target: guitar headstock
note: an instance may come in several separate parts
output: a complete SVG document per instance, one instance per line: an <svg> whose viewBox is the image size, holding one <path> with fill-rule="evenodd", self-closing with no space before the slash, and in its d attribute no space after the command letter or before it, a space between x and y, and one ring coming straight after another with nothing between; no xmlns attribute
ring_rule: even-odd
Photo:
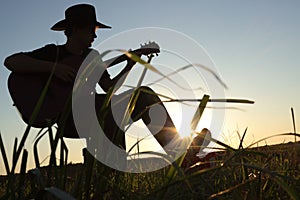
<svg viewBox="0 0 300 200"><path fill-rule="evenodd" d="M148 43L141 44L141 48L140 49L142 54L145 55L154 54L158 55L159 52L160 54L160 49L159 45L156 42L152 41L154 42L149 41Z"/></svg>

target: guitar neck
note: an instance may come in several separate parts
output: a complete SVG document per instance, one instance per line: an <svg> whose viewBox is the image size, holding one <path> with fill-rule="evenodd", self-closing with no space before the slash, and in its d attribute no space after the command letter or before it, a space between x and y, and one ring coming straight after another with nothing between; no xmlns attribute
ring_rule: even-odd
<svg viewBox="0 0 300 200"><path fill-rule="evenodd" d="M156 47L146 47L148 48L142 47L144 48L137 49L133 51L130 51L130 53L138 54L143 55L147 55L155 53L159 53L159 49ZM110 59L109 59L105 61L104 61L108 68L112 66L120 63L128 59L128 57L124 54L121 55Z"/></svg>

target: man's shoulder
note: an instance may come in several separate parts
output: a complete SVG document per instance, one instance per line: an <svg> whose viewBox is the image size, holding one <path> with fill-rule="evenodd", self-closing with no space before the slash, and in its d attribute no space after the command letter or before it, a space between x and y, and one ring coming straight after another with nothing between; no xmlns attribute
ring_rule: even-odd
<svg viewBox="0 0 300 200"><path fill-rule="evenodd" d="M32 51L28 52L23 52L27 55L34 58L39 59L50 61L51 61L55 60L56 56L62 53L63 52L63 48L61 48L62 45L51 44L47 44L43 46Z"/></svg>
<svg viewBox="0 0 300 200"><path fill-rule="evenodd" d="M47 44L34 50L31 52L43 52L56 51L59 47L60 49L59 45L53 44Z"/></svg>
<svg viewBox="0 0 300 200"><path fill-rule="evenodd" d="M48 43L50 44L47 44L40 48L53 49L59 48L63 45L57 45L53 43Z"/></svg>

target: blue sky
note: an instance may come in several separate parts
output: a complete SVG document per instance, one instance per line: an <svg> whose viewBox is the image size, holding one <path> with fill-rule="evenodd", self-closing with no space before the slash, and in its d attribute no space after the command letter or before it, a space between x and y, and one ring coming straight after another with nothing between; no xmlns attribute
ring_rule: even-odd
<svg viewBox="0 0 300 200"><path fill-rule="evenodd" d="M299 65L300 61L300 39L299 12L300 2L291 0L286 1L272 0L260 1L256 0L250 1L231 0L223 1L156 1L120 1L112 0L107 1L84 1L95 5L97 11L97 18L101 21L112 26L112 29L99 32L97 42L101 42L111 36L130 29L146 27L158 27L171 29L187 35L203 46L215 64L221 76L230 89L225 91L228 98L244 98L254 100L255 105L235 105L244 110L244 112L226 109L226 117L223 132L223 140L232 145L236 145L237 138L236 131L243 132L247 126L246 145L263 138L279 133L292 131L290 108L294 107L298 128L300 124L298 115L300 108L300 83L299 79L300 69ZM64 43L65 38L62 33L50 31L50 27L56 22L64 18L64 12L66 8L81 1L37 1L29 0L27 1L2 1L0 9L1 39L0 58L3 63L6 56L16 52L31 50L49 43ZM11 153L14 138L21 136L25 129L25 125L21 120L12 104L7 88L7 79L10 72L3 66L0 70L0 111L0 130L9 154ZM77 157L83 145L71 140L70 144L76 153L70 155L70 161L81 160ZM289 138L277 138L266 143L283 142ZM32 137L26 142L26 148L30 149L32 145ZM2 168L2 158L0 158L0 168ZM44 142L43 146L47 146L47 141ZM137 41L138 44L144 41Z"/></svg>

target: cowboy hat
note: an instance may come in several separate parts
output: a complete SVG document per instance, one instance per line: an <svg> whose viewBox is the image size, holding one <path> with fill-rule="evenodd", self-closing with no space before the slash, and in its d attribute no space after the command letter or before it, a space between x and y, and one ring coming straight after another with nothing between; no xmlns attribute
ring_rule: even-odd
<svg viewBox="0 0 300 200"><path fill-rule="evenodd" d="M58 31L63 31L65 30L67 26L80 25L94 25L98 28L112 28L109 26L101 23L97 21L96 16L96 14L94 6L87 4L79 4L70 7L66 9L65 14L65 19L62 20L58 22L51 27L51 30Z"/></svg>

